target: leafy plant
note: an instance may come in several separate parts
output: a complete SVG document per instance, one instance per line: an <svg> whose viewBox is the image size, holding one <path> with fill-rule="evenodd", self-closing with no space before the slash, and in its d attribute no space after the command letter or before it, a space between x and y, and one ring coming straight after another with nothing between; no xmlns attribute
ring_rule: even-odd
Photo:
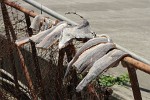
<svg viewBox="0 0 150 100"><path fill-rule="evenodd" d="M129 78L128 74L125 74L115 77L111 75L101 75L97 80L98 84L101 86L106 87L110 87L116 84L119 85L124 85L124 84L129 82Z"/></svg>

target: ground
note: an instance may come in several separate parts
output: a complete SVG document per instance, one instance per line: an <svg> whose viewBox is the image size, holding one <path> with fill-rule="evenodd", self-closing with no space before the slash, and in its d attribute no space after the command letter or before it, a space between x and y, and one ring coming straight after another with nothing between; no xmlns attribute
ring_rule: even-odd
<svg viewBox="0 0 150 100"><path fill-rule="evenodd" d="M92 30L99 34L107 34L112 38L114 42L141 56L141 57L145 58L150 61L150 49L149 51L150 45L150 27L149 29L150 23L150 0L58 0L36 0L36 1L61 14L77 22L80 22L80 18L73 15L65 15L65 13L71 11L75 11L86 18L90 23L91 25ZM150 81L150 75L144 73L140 71L137 71L139 80L140 86L143 90L141 91L147 91L146 95L147 94L150 94L150 85L149 87ZM126 71L126 68L121 68L121 66L118 67L120 68L115 68L111 70L110 69L110 73L117 74L124 72L125 69ZM26 7L39 13L41 12L36 9L36 8L32 7L25 3L21 5L25 7ZM146 98L143 99L146 100Z"/></svg>

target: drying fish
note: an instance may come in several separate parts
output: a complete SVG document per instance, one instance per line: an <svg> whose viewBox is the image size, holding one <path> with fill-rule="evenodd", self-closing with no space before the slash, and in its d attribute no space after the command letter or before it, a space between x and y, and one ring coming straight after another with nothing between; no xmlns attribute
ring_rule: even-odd
<svg viewBox="0 0 150 100"><path fill-rule="evenodd" d="M103 37L107 38L108 42L111 43L113 42L111 38L106 34L97 34L96 37L102 38Z"/></svg>
<svg viewBox="0 0 150 100"><path fill-rule="evenodd" d="M72 26L64 28L64 30L62 32L61 36L59 40L59 49L66 47L69 43L71 41L74 39L90 39L94 37L96 35L93 35L93 33L89 28L88 26L81 28L83 29L77 29L80 27L76 26Z"/></svg>
<svg viewBox="0 0 150 100"><path fill-rule="evenodd" d="M100 38L95 38L91 39L84 44L77 52L73 58L69 63L67 67L67 68L64 78L66 77L72 65L79 57L83 52L92 47L101 43L105 43L110 42L112 43L112 40L110 38L106 38L100 37L100 36L104 36L105 35L101 35L98 37Z"/></svg>
<svg viewBox="0 0 150 100"><path fill-rule="evenodd" d="M47 35L40 43L36 45L36 47L41 48L48 48L49 47L57 41L60 37L61 31L67 26L68 26L67 22L61 22L61 24L59 24L56 28L52 30L52 32Z"/></svg>
<svg viewBox="0 0 150 100"><path fill-rule="evenodd" d="M85 86L95 78L105 70L109 68L110 67L115 67L113 66L117 64L115 63L119 63L119 62L123 57L128 55L128 54L120 50L115 49L109 52L109 53L105 55L94 63L92 67L90 69L88 73L82 81L80 82L76 88L77 93L78 92L82 90Z"/></svg>
<svg viewBox="0 0 150 100"><path fill-rule="evenodd" d="M36 15L32 22L30 26L30 28L31 28L37 31L41 31L39 30L43 31L47 29L48 29L52 22L51 20L41 15L37 15L37 17Z"/></svg>
<svg viewBox="0 0 150 100"><path fill-rule="evenodd" d="M72 65L75 66L76 69L78 73L81 73L89 64L93 63L97 60L102 57L107 53L109 53L107 52L115 48L116 48L115 44L111 43L107 43L105 44L101 44L94 46L94 47L87 50L80 55L78 60Z"/></svg>
<svg viewBox="0 0 150 100"><path fill-rule="evenodd" d="M44 17L42 15L39 15L35 16L35 17L31 23L30 28L34 29L35 30L39 31L40 29L41 22L45 21L44 20Z"/></svg>
<svg viewBox="0 0 150 100"><path fill-rule="evenodd" d="M57 27L64 26L62 25L66 24L66 22L60 22L55 26L51 27L51 28L44 31L39 32L38 34L34 35L31 37L30 36L30 40L34 41L35 43L39 43L40 42L49 34Z"/></svg>
<svg viewBox="0 0 150 100"><path fill-rule="evenodd" d="M52 22L49 18L44 17L44 19L42 23L41 21L41 26L40 30L43 31L49 29Z"/></svg>
<svg viewBox="0 0 150 100"><path fill-rule="evenodd" d="M59 47L58 45L59 49L61 49L65 47L69 44L70 44L73 39L90 39L94 37L95 37L95 33L91 31L89 23L87 20L80 16L82 19L83 20L82 23L79 24L74 26L70 26L65 28L64 29L62 32L61 36L59 40ZM72 12L68 12L70 13L66 13L68 14L72 14ZM78 15L79 14L73 13L74 14Z"/></svg>
<svg viewBox="0 0 150 100"><path fill-rule="evenodd" d="M99 59L99 55L95 55L91 61L89 62L91 63L86 62L86 64L89 64L82 72L81 74L84 75L86 75L89 70L93 65L95 62L96 61ZM115 67L119 65L119 63L117 63L113 66Z"/></svg>
<svg viewBox="0 0 150 100"><path fill-rule="evenodd" d="M18 46L20 46L24 44L29 42L30 41L28 37L24 37L24 38L19 39L15 41L15 44Z"/></svg>
<svg viewBox="0 0 150 100"><path fill-rule="evenodd" d="M44 31L42 31L35 35L32 35L32 37L30 37L30 40L34 41L35 43L39 43L40 42L49 34L56 28L55 26L51 28Z"/></svg>

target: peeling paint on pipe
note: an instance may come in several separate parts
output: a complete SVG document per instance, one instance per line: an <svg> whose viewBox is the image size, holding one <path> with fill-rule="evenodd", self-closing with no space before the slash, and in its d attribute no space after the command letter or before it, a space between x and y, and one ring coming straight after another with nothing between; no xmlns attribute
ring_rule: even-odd
<svg viewBox="0 0 150 100"><path fill-rule="evenodd" d="M77 25L77 23L69 19L54 11L42 5L42 11L54 17L55 18L60 20L63 21L63 20L66 21L71 24ZM39 9L40 11L41 9L41 4L33 0L22 0L33 6Z"/></svg>

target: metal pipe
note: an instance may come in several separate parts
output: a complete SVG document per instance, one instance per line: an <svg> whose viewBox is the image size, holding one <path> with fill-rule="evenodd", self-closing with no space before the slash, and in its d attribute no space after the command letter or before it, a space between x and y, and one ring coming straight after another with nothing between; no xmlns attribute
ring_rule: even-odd
<svg viewBox="0 0 150 100"><path fill-rule="evenodd" d="M29 10L19 5L14 2L12 2L8 0L4 0L3 2L8 5L16 9L29 15L32 17L35 17L37 14L32 11Z"/></svg>
<svg viewBox="0 0 150 100"><path fill-rule="evenodd" d="M129 75L131 85L133 93L134 99L137 100L142 100L141 92L140 91L139 84L137 76L136 71L133 65L130 64L125 62L124 65L124 67L127 67Z"/></svg>
<svg viewBox="0 0 150 100"><path fill-rule="evenodd" d="M149 65L150 65L150 62L146 59L141 57L133 52L132 52L121 46L117 44L116 43L116 47L121 50L128 53L129 54L134 58L140 61Z"/></svg>
<svg viewBox="0 0 150 100"><path fill-rule="evenodd" d="M59 52L58 63L57 67L56 70L57 68L55 81L56 86L55 84L56 88L55 95L55 100L61 100L61 98L63 98L62 84L63 82L62 83L63 70L63 66L64 68L63 63L64 56L65 54L64 49L61 49Z"/></svg>
<svg viewBox="0 0 150 100"><path fill-rule="evenodd" d="M9 42L13 41L11 40L15 41L17 38L16 36L11 22L10 19L7 9L5 3L2 2L1 5L2 12L4 24L5 27L6 37ZM9 55L10 63L10 67L11 67L14 78L15 87L16 89L16 93L15 94L17 99L20 99L19 91L20 92L18 81L17 69L15 64L15 60L13 52L14 52L13 49L13 47L11 47L9 48L10 54ZM10 35L11 33L11 37ZM12 39L11 38L12 35Z"/></svg>
<svg viewBox="0 0 150 100"><path fill-rule="evenodd" d="M30 91L31 89L31 94L33 98L33 100L38 100L38 99L37 95L33 86L32 80L30 76L29 72L25 63L24 58L19 48L16 46L16 47L18 51L19 58L20 60L21 66L25 75L25 77L28 83L29 87Z"/></svg>
<svg viewBox="0 0 150 100"><path fill-rule="evenodd" d="M61 14L59 14L55 12L54 14L54 11L53 11L48 8L44 6L42 6L42 10L48 14L51 15L53 15L53 17L58 18L58 15L60 20L65 20L70 23L74 25L76 24L78 24L69 19L65 17L59 16ZM140 61L142 61L142 62L147 64L150 65L150 62L146 59L143 58L138 55L137 55L134 53L121 46L117 44L116 43L117 48L124 51L128 53L134 58ZM23 12L28 14L33 17L36 15L36 14L18 5L13 2L11 2L8 0L4 0L4 4L5 2L6 4L15 8ZM30 4L31 4L39 9L41 9L41 5L38 3L32 0L33 1L29 0L22 0L24 1ZM53 12L52 14L51 12L51 10Z"/></svg>
<svg viewBox="0 0 150 100"><path fill-rule="evenodd" d="M132 58L133 57L124 57L123 60L124 61L132 65L133 65L133 67L140 70L146 72L144 73L150 74L150 66L141 62L137 60Z"/></svg>
<svg viewBox="0 0 150 100"><path fill-rule="evenodd" d="M77 23L73 21L72 20L67 18L63 16L48 8L44 6L42 6L42 10L46 13L60 20L64 20L74 25L77 25ZM150 65L150 62L147 60L139 56L132 52L117 44L116 43L117 48L128 53L129 54L134 58L145 63ZM33 0L22 0L24 1L39 9L41 10L41 4Z"/></svg>
<svg viewBox="0 0 150 100"><path fill-rule="evenodd" d="M46 95L45 94L43 82L40 68L37 54L36 47L34 42L30 41L31 48L32 54L32 58L34 63L35 73L37 85L36 87L38 91L41 91L41 94L42 100L46 100ZM31 24L30 17L28 14L25 14L26 23L27 25L28 35L31 36L33 35L33 32L31 28L30 27ZM38 90L39 89L41 90Z"/></svg>
<svg viewBox="0 0 150 100"><path fill-rule="evenodd" d="M46 13L52 16L57 19L62 21L63 20L68 22L68 23L77 25L77 23L65 17L60 14L59 14L56 12L48 8L33 0L22 0L24 1L39 9L40 10L41 10Z"/></svg>

